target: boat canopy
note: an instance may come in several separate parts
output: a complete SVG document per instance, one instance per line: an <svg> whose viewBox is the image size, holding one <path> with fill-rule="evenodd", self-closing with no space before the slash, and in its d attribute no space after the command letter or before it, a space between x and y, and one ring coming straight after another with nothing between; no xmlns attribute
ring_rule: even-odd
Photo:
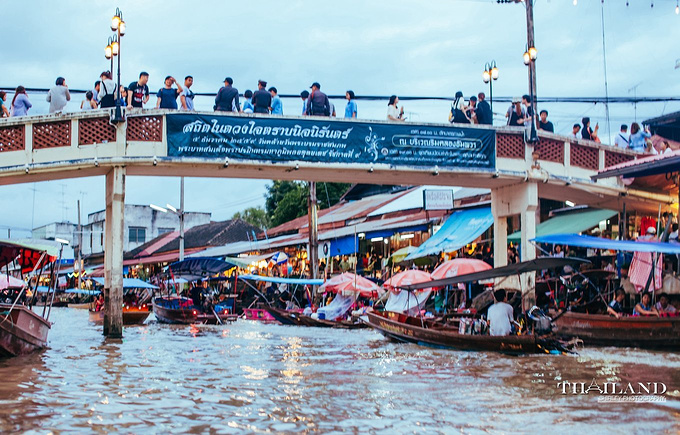
<svg viewBox="0 0 680 435"><path fill-rule="evenodd" d="M262 276L256 275L247 274L243 275L239 275L238 278L243 279L255 281L269 282L281 284L302 285L321 285L324 283L323 279L306 279L292 278L272 277Z"/></svg>
<svg viewBox="0 0 680 435"><path fill-rule="evenodd" d="M0 268L4 267L16 260L21 268L22 272L30 272L37 266L41 267L48 263L55 261L59 254L59 249L47 244L37 244L20 242L16 241L0 240ZM38 263L42 257L44 252L46 254L42 264L38 265Z"/></svg>
<svg viewBox="0 0 680 435"><path fill-rule="evenodd" d="M455 251L468 244L476 239L493 224L493 218L490 207L477 208L457 211L450 216L436 233L405 258L405 260L412 260L431 255L437 255L443 252L450 252Z"/></svg>
<svg viewBox="0 0 680 435"><path fill-rule="evenodd" d="M530 272L549 269L561 268L568 265L572 266L584 263L590 263L590 261L584 259L572 257L563 258L559 257L541 257L536 259L483 271L422 283L404 286L403 288L407 290L413 290L430 287L434 288L461 283L480 281Z"/></svg>
<svg viewBox="0 0 680 435"><path fill-rule="evenodd" d="M123 278L123 288L150 289L157 289L160 288L156 286L136 278ZM91 279L101 285L105 284L104 278L93 278Z"/></svg>
<svg viewBox="0 0 680 435"><path fill-rule="evenodd" d="M674 243L643 241L617 240L574 234L554 234L549 236L538 237L532 240L539 243L556 244L610 250L636 252L645 252L671 254L680 254L680 244Z"/></svg>
<svg viewBox="0 0 680 435"><path fill-rule="evenodd" d="M591 210L577 211L560 214L540 223L536 227L536 236L538 237L550 235L558 233L579 233L590 229L598 225L601 221L609 219L617 214L616 211L604 209L589 209ZM507 241L517 243L521 242L521 232L517 231L507 237Z"/></svg>
<svg viewBox="0 0 680 435"><path fill-rule="evenodd" d="M169 270L175 278L180 277L184 278L190 281L198 280L203 278L218 275L239 265L216 258L208 257L192 257L169 265Z"/></svg>

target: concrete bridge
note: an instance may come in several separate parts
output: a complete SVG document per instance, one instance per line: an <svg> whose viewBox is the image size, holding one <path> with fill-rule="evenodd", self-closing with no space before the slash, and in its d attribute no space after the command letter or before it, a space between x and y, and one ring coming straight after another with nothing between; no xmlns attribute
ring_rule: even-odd
<svg viewBox="0 0 680 435"><path fill-rule="evenodd" d="M418 124L308 117L281 117L203 112L189 113L161 110L129 111L126 122L116 125L109 123L109 111L98 110L79 113L0 119L0 185L102 175L106 177L105 292L107 314L104 333L109 336L122 336L122 289L125 176L174 176L270 179L409 185L433 185L489 188L492 192L492 211L494 215L494 258L497 267L507 263L507 216L520 215L522 232L521 260L535 258L535 248L527 241L535 236L537 199L545 198L619 210L625 201L627 209L656 212L659 203L673 203L675 199L665 195L629 189L616 179L592 181L590 177L606 167L634 159L634 152L539 131L540 143L533 145L525 143L524 128L437 124Z"/></svg>

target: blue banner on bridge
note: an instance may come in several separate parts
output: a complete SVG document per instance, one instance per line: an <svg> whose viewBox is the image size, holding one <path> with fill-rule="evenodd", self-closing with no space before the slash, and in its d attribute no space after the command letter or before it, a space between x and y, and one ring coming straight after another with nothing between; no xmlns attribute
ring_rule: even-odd
<svg viewBox="0 0 680 435"><path fill-rule="evenodd" d="M193 114L171 114L166 116L168 157L185 157L228 158L271 162L275 163L297 161L316 163L340 163L385 164L397 166L483 169L495 169L495 130L444 126L392 123L377 123L350 121L307 119L293 119L274 117L255 117Z"/></svg>

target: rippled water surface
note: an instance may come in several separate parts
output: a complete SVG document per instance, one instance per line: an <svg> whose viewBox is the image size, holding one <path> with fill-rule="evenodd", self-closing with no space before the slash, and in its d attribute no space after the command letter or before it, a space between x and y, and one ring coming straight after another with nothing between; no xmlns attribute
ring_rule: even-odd
<svg viewBox="0 0 680 435"><path fill-rule="evenodd" d="M227 326L170 326L158 324L126 328L124 341L106 343L99 327L89 323L87 311L57 307L54 311L49 349L31 356L0 361L0 431L163 433L171 432L218 433L269 432L492 432L652 432L680 432L680 354L614 349L589 349L576 356L537 355L512 358L497 354L449 351L389 342L371 330L348 331L263 324L242 320ZM663 382L669 387L665 403L598 403L598 395L564 396L556 385L561 380L588 382L592 381Z"/></svg>

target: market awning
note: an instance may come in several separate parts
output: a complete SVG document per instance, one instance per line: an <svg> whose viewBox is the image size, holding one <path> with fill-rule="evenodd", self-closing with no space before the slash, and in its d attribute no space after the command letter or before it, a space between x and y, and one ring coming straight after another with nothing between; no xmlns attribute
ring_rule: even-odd
<svg viewBox="0 0 680 435"><path fill-rule="evenodd" d="M321 285L324 283L323 279L307 279L289 278L273 277L254 275L241 275L237 278L242 279L266 282L270 282L282 284L312 285Z"/></svg>
<svg viewBox="0 0 680 435"><path fill-rule="evenodd" d="M136 278L123 278L123 288L151 289L157 289L160 288L156 286ZM91 279L101 285L105 284L105 278L93 278Z"/></svg>
<svg viewBox="0 0 680 435"><path fill-rule="evenodd" d="M587 209L589 210L578 212L572 212L559 215L542 222L536 226L536 237L540 237L560 233L580 233L596 226L602 221L608 219L617 214L616 211L601 209ZM507 241L517 243L521 242L521 232L518 231L508 236Z"/></svg>
<svg viewBox="0 0 680 435"><path fill-rule="evenodd" d="M408 255L405 260L410 260L430 255L436 255L442 252L449 252L457 250L478 238L485 231L493 224L493 218L490 207L477 208L458 211L453 213L436 233L419 247L416 251Z"/></svg>
<svg viewBox="0 0 680 435"><path fill-rule="evenodd" d="M674 243L638 241L622 240L612 240L603 238L579 235L577 234L554 234L548 236L538 237L532 240L539 243L562 244L572 246L610 250L634 252L646 252L670 254L680 254L680 244Z"/></svg>
<svg viewBox="0 0 680 435"><path fill-rule="evenodd" d="M225 257L225 261L232 264L242 268L246 268L261 261L266 260L273 256L275 253L268 253L270 254L258 255L247 256L241 257Z"/></svg>

